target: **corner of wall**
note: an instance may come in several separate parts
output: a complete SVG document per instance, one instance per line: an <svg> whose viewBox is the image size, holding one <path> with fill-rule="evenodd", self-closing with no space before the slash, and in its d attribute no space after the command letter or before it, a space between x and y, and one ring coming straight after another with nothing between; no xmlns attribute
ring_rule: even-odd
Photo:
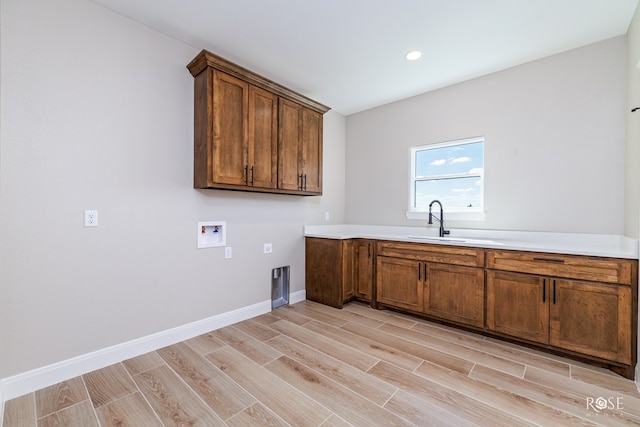
<svg viewBox="0 0 640 427"><path fill-rule="evenodd" d="M4 393L4 380L0 379L0 426L4 426L3 421L5 404Z"/></svg>
<svg viewBox="0 0 640 427"><path fill-rule="evenodd" d="M637 125L640 119L640 111L632 112L633 108L640 106L640 70L638 66L640 62L640 43L637 39L640 35L640 5L639 3L627 31L627 85L626 162L626 183L625 206L625 235L635 238L640 237L640 187L637 183L640 176L638 169L638 153L640 153L640 132Z"/></svg>

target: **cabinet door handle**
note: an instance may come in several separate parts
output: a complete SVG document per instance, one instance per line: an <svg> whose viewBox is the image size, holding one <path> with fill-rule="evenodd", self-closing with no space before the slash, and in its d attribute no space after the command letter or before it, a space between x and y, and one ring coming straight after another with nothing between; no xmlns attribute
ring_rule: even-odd
<svg viewBox="0 0 640 427"><path fill-rule="evenodd" d="M254 186L254 166L251 166L251 186Z"/></svg>
<svg viewBox="0 0 640 427"><path fill-rule="evenodd" d="M546 279L543 279L543 294L542 292L543 297L542 300L544 304L546 301Z"/></svg>
<svg viewBox="0 0 640 427"><path fill-rule="evenodd" d="M368 258L371 258L371 243L368 243Z"/></svg>
<svg viewBox="0 0 640 427"><path fill-rule="evenodd" d="M533 261L545 262L552 263L557 263L561 264L565 262L565 260L563 259L549 258L545 258L535 257L534 256Z"/></svg>
<svg viewBox="0 0 640 427"><path fill-rule="evenodd" d="M555 306L556 302L556 281L554 278L553 283L553 303Z"/></svg>
<svg viewBox="0 0 640 427"><path fill-rule="evenodd" d="M303 176L301 173L298 177L299 183L299 190L302 190L303 188L303 182L302 178Z"/></svg>
<svg viewBox="0 0 640 427"><path fill-rule="evenodd" d="M245 165L244 171L245 181L245 185L248 185L248 165Z"/></svg>
<svg viewBox="0 0 640 427"><path fill-rule="evenodd" d="M418 263L418 281L421 281L421 263Z"/></svg>
<svg viewBox="0 0 640 427"><path fill-rule="evenodd" d="M423 275L425 282L427 279L427 263L424 263L424 275Z"/></svg>
<svg viewBox="0 0 640 427"><path fill-rule="evenodd" d="M306 192L307 188L307 176L308 175L304 174L304 186L303 188Z"/></svg>

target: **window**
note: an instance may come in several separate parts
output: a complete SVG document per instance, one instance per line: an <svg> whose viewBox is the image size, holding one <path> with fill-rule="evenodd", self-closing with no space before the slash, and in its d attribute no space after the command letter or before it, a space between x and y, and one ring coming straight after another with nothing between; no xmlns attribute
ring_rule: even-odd
<svg viewBox="0 0 640 427"><path fill-rule="evenodd" d="M430 202L435 199L439 200L443 205L445 212L457 212L480 213L484 211L483 183L484 165L484 137L473 138L417 147L412 147L411 152L410 205L408 215L412 213L428 212Z"/></svg>

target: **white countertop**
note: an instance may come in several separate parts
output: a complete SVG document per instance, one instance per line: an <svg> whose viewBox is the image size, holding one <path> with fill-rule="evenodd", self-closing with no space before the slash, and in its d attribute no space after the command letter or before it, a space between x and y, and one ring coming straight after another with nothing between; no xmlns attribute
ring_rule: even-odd
<svg viewBox="0 0 640 427"><path fill-rule="evenodd" d="M304 227L304 236L335 239L365 238L383 240L388 240L489 248L568 254L635 259L639 259L639 240L617 235L537 232L492 230L462 229L450 229L451 234L442 239L438 238L438 228L434 228L341 224L339 225L313 225Z"/></svg>

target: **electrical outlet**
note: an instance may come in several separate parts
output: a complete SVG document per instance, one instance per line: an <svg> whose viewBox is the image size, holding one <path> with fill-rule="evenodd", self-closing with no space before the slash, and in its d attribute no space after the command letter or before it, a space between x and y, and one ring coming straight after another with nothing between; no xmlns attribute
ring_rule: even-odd
<svg viewBox="0 0 640 427"><path fill-rule="evenodd" d="M330 212L328 211L326 212L325 213L325 221L329 221L330 219Z"/></svg>
<svg viewBox="0 0 640 427"><path fill-rule="evenodd" d="M84 226L87 227L97 227L98 225L98 211L96 210L85 210L84 213Z"/></svg>
<svg viewBox="0 0 640 427"><path fill-rule="evenodd" d="M268 254L272 253L272 243L265 243L264 246L264 251L263 249L264 254Z"/></svg>
<svg viewBox="0 0 640 427"><path fill-rule="evenodd" d="M232 247L228 246L226 248L225 246L225 251L224 255L225 259L231 259L232 257Z"/></svg>

